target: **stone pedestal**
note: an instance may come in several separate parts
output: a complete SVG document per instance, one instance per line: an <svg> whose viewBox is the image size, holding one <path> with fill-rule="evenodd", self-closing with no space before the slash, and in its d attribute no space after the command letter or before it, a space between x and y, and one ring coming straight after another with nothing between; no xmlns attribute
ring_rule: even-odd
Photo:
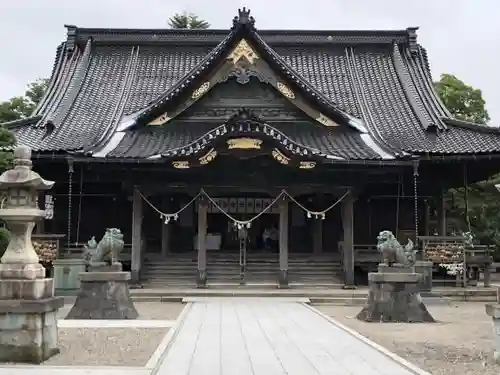
<svg viewBox="0 0 500 375"><path fill-rule="evenodd" d="M500 304L486 304L486 312L492 319L493 324L494 340L494 361L498 364L500 364Z"/></svg>
<svg viewBox="0 0 500 375"><path fill-rule="evenodd" d="M288 277L288 270L287 270L281 269L283 270L279 270L278 277L278 287L281 289L285 289L289 288Z"/></svg>
<svg viewBox="0 0 500 375"><path fill-rule="evenodd" d="M207 285L207 272L206 268L205 270L198 269L196 275L196 282L197 288L205 288Z"/></svg>
<svg viewBox="0 0 500 375"><path fill-rule="evenodd" d="M368 277L369 281L369 295L366 304L357 316L357 319L369 322L406 322L410 323L419 322L434 322L433 318L430 314L425 306L419 293L419 283L421 278L420 274L413 272L413 269L401 266L397 264L391 267L381 264L377 273L369 273Z"/></svg>
<svg viewBox="0 0 500 375"><path fill-rule="evenodd" d="M55 287L55 293L58 295L73 295L77 294L80 287L79 274L85 272L86 264L83 259L58 259L53 262L53 267Z"/></svg>
<svg viewBox="0 0 500 375"><path fill-rule="evenodd" d="M421 278L419 283L420 291L423 292L432 292L432 280L433 262L429 261L417 261L414 266L415 272L421 275Z"/></svg>
<svg viewBox="0 0 500 375"><path fill-rule="evenodd" d="M21 276L21 266L10 264L0 264L0 362L17 362L38 364L59 353L56 319L57 310L64 305L63 299L54 297L54 284L53 279L34 278L30 279L6 278L15 275ZM27 272L31 276L45 274L42 265L29 265Z"/></svg>
<svg viewBox="0 0 500 375"><path fill-rule="evenodd" d="M129 294L128 282L131 278L129 272L88 272L80 274L80 290L74 305L65 319L103 319L107 320L114 319L135 319L139 316Z"/></svg>

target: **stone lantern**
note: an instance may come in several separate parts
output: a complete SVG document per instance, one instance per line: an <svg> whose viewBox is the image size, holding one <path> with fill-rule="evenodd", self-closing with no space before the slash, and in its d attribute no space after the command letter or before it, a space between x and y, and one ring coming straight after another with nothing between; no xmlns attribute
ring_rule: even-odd
<svg viewBox="0 0 500 375"><path fill-rule="evenodd" d="M0 177L0 189L4 194L0 204L0 218L6 222L11 235L11 240L0 262L0 362L19 362L40 363L58 353L57 338L56 311L63 305L63 299L54 297L54 288L53 279L45 278L45 269L40 263L31 241L31 234L36 222L44 217L44 212L37 207L37 191L51 189L54 182L45 180L32 170L31 151L28 147L16 147L14 154L14 168L3 173Z"/></svg>

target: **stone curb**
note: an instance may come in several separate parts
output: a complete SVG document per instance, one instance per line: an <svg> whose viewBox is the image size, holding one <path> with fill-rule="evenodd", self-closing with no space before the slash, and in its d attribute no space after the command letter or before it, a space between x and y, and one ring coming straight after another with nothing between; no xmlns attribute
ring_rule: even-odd
<svg viewBox="0 0 500 375"><path fill-rule="evenodd" d="M156 375L160 369L161 365L165 359L168 351L171 345L174 341L180 329L182 328L185 318L191 309L193 304L188 302L177 319L177 324L169 330L148 361L145 367L151 371L150 375Z"/></svg>
<svg viewBox="0 0 500 375"><path fill-rule="evenodd" d="M359 333L347 327L339 322L316 309L312 306L305 304L302 305L304 306L328 321L368 345L391 359L416 375L433 375L426 371L421 369L413 364L394 353L390 351L378 344L372 341Z"/></svg>

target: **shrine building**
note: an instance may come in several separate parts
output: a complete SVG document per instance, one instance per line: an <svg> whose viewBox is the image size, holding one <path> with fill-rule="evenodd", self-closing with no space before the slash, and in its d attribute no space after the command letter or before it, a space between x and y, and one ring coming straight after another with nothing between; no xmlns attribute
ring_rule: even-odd
<svg viewBox="0 0 500 375"><path fill-rule="evenodd" d="M379 261L375 240L380 230L391 230L401 242L436 231L443 232L446 225L442 193L446 189L481 180L500 171L500 132L496 129L454 119L434 91L427 51L417 40L417 29L340 31L290 30L259 30L249 10L239 10L228 30L136 29L82 28L66 24L67 38L57 48L49 88L31 117L5 124L15 134L18 143L33 148L34 170L56 183L50 194L40 198L42 203L53 205L53 215L38 226L37 231L65 235L62 252L83 246L93 235L99 240L106 228L119 228L124 233L133 280L149 285L197 285L275 283L282 287L305 284L354 286L356 270L368 270Z"/></svg>

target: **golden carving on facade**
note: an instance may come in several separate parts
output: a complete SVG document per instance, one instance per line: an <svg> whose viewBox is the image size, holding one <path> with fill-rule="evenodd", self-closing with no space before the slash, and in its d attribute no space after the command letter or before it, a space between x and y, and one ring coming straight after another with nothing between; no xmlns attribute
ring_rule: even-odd
<svg viewBox="0 0 500 375"><path fill-rule="evenodd" d="M209 90L210 86L210 82L206 81L208 82L205 82L198 88L193 92L191 98L194 99L198 99L202 96Z"/></svg>
<svg viewBox="0 0 500 375"><path fill-rule="evenodd" d="M165 113L164 113L149 123L149 125L153 125L155 126L157 125L161 125L169 121L170 119L166 111Z"/></svg>
<svg viewBox="0 0 500 375"><path fill-rule="evenodd" d="M213 148L211 150L207 152L204 156L200 157L199 160L200 164L205 165L209 163L214 160L217 155L217 151Z"/></svg>
<svg viewBox="0 0 500 375"><path fill-rule="evenodd" d="M338 124L323 114L321 112L315 120L322 124L328 127L331 127L338 126Z"/></svg>
<svg viewBox="0 0 500 375"><path fill-rule="evenodd" d="M286 165L288 165L290 161L290 159L277 149L275 147L272 152L272 156L280 163Z"/></svg>
<svg viewBox="0 0 500 375"><path fill-rule="evenodd" d="M263 141L259 139L249 138L234 138L236 139L231 139L227 140L228 149L260 149Z"/></svg>
<svg viewBox="0 0 500 375"><path fill-rule="evenodd" d="M316 164L316 162L312 161L300 161L299 165L299 169L311 169L315 168Z"/></svg>
<svg viewBox="0 0 500 375"><path fill-rule="evenodd" d="M177 169L188 169L190 168L189 161L173 161L172 164L173 167Z"/></svg>
<svg viewBox="0 0 500 375"><path fill-rule="evenodd" d="M259 58L258 54L256 53L245 39L242 39L229 55L227 60L231 60L235 66L239 60L244 57L250 64L254 64L255 60Z"/></svg>
<svg viewBox="0 0 500 375"><path fill-rule="evenodd" d="M284 83L278 82L277 83L277 89L286 97L291 100L295 99L295 95L293 91L286 85Z"/></svg>

